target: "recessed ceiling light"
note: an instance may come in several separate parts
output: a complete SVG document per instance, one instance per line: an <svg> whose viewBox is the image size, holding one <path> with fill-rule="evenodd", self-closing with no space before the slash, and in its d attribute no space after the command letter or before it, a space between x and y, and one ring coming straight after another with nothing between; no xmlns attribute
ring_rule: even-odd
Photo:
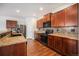
<svg viewBox="0 0 79 59"><path fill-rule="evenodd" d="M36 16L35 12L33 15L34 16Z"/></svg>
<svg viewBox="0 0 79 59"><path fill-rule="evenodd" d="M21 12L19 11L21 10L16 10L17 13Z"/></svg>
<svg viewBox="0 0 79 59"><path fill-rule="evenodd" d="M43 9L43 7L40 7L41 12Z"/></svg>

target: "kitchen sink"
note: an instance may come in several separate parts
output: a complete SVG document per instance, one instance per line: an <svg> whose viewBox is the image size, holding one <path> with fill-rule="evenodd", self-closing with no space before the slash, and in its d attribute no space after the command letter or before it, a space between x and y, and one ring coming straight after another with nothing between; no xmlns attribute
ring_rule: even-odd
<svg viewBox="0 0 79 59"><path fill-rule="evenodd" d="M20 36L22 35L20 34L12 34L11 37Z"/></svg>

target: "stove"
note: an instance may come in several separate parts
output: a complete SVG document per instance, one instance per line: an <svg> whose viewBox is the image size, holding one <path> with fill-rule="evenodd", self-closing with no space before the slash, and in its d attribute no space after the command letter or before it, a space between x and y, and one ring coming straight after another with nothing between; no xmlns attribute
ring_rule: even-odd
<svg viewBox="0 0 79 59"><path fill-rule="evenodd" d="M43 44L48 44L48 34L54 33L53 32L53 30L46 30L44 34L43 32L41 35L41 42L45 43Z"/></svg>

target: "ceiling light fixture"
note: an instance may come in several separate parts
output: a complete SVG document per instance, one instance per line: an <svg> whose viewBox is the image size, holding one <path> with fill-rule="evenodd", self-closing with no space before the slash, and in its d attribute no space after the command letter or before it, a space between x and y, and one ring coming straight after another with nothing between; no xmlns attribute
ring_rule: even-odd
<svg viewBox="0 0 79 59"><path fill-rule="evenodd" d="M43 9L43 7L40 7L41 12Z"/></svg>
<svg viewBox="0 0 79 59"><path fill-rule="evenodd" d="M34 16L36 16L35 12L33 15Z"/></svg>
<svg viewBox="0 0 79 59"><path fill-rule="evenodd" d="M16 10L17 13L21 12L19 11L21 10Z"/></svg>

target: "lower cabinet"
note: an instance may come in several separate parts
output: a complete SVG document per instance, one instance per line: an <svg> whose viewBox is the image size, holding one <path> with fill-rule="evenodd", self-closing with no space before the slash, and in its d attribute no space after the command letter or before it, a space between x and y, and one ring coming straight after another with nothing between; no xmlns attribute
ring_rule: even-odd
<svg viewBox="0 0 79 59"><path fill-rule="evenodd" d="M25 56L27 52L26 51L26 46L27 48L26 43L22 43L20 44L15 44L14 46L14 50L13 55L16 56Z"/></svg>
<svg viewBox="0 0 79 59"><path fill-rule="evenodd" d="M73 56L77 56L78 54L78 49L77 51L78 47L77 49L78 45L77 42L79 41L75 40L66 38L64 39L63 40L63 44L64 54Z"/></svg>
<svg viewBox="0 0 79 59"><path fill-rule="evenodd" d="M77 56L78 54L78 49L77 51L78 47L77 49L78 45L77 43L78 41L77 40L65 38L56 36L53 36L49 35L48 38L48 47L49 47L62 54L62 55L73 56Z"/></svg>
<svg viewBox="0 0 79 59"><path fill-rule="evenodd" d="M48 36L48 45L50 48L54 48L54 40L52 36Z"/></svg>
<svg viewBox="0 0 79 59"><path fill-rule="evenodd" d="M34 33L34 36L37 41L40 41L41 38L39 33Z"/></svg>
<svg viewBox="0 0 79 59"><path fill-rule="evenodd" d="M12 45L13 46L8 46L0 47L0 56L12 56L13 54L13 50L14 46Z"/></svg>
<svg viewBox="0 0 79 59"><path fill-rule="evenodd" d="M20 44L16 44L8 46L0 47L0 56L23 56L27 55L26 52L27 54L26 49L27 49L26 46L27 48L26 43L18 43Z"/></svg>
<svg viewBox="0 0 79 59"><path fill-rule="evenodd" d="M59 38L56 36L55 35L53 39L55 42L54 43L55 47L54 47L56 51L58 51L60 54L62 52L63 48L62 44L63 46L62 40L63 39L59 37Z"/></svg>

